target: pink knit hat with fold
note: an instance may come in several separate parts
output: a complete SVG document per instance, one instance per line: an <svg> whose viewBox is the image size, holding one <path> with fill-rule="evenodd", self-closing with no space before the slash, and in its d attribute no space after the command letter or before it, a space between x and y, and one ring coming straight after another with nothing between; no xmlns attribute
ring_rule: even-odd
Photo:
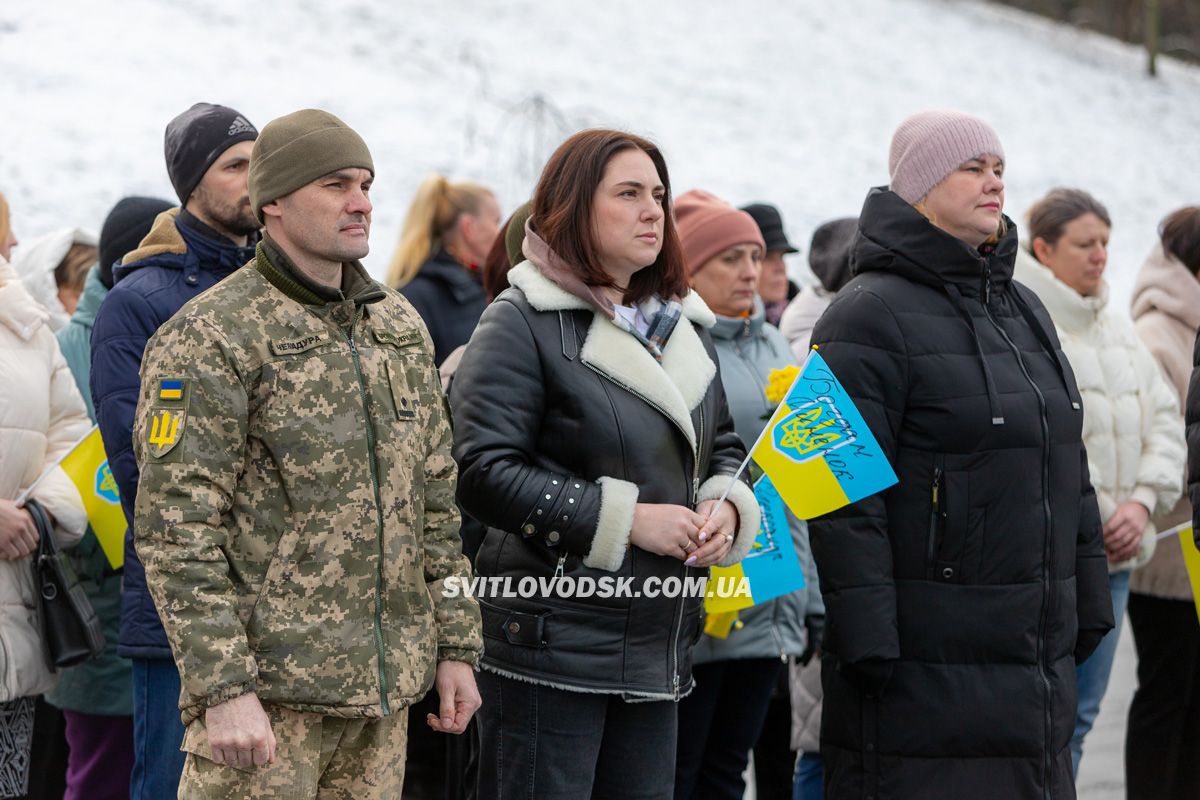
<svg viewBox="0 0 1200 800"><path fill-rule="evenodd" d="M978 117L959 112L934 110L916 113L899 124L892 138L889 159L890 189L911 205L926 197L927 193L964 163L987 153L1004 160L1004 150L994 129Z"/></svg>
<svg viewBox="0 0 1200 800"><path fill-rule="evenodd" d="M758 244L765 253L766 245L761 232L753 217L709 193L702 190L691 190L676 198L673 206L677 229L683 250L688 274L693 274L711 259L730 247L748 243Z"/></svg>

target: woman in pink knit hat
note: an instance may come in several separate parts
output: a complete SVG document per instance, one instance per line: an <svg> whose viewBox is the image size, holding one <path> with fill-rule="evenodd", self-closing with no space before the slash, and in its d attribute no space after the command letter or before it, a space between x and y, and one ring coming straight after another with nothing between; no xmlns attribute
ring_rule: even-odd
<svg viewBox="0 0 1200 800"><path fill-rule="evenodd" d="M1078 388L1045 308L1031 291L1012 280L1017 244L1016 226L1003 214L1005 154L996 132L981 119L957 112L922 112L902 122L892 138L889 186L870 190L862 211L853 259L856 274L817 323L812 339L872 430L900 479L895 487L809 522L826 608L822 671L825 699L821 741L827 798L887 800L1061 800L1075 797L1069 744L1075 720L1076 664L1085 660L1113 624L1099 514L1081 438L1083 414Z"/></svg>

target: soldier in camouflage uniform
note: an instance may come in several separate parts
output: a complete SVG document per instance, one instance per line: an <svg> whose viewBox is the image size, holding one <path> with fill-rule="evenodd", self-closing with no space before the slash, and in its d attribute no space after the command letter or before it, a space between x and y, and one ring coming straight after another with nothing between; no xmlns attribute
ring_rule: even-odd
<svg viewBox="0 0 1200 800"><path fill-rule="evenodd" d="M413 308L397 293L371 280L357 260L367 253L373 163L363 139L334 116L310 109L282 117L263 128L250 160L250 198L267 231L253 262L188 304L152 338L146 350L134 438L142 478L136 502L136 541L182 677L185 765L180 798L399 798L403 774L407 707L437 682L441 713L426 720L436 731L460 733L479 704L473 669L481 649L479 613L473 599L442 595L447 576L469 577L469 564L460 551L449 425L428 335Z"/></svg>

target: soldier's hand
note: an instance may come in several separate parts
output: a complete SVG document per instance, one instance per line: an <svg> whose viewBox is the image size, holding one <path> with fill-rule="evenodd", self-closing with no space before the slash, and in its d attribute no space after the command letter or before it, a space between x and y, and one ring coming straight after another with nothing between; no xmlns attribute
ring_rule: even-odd
<svg viewBox="0 0 1200 800"><path fill-rule="evenodd" d="M26 509L17 507L13 501L0 498L0 559L13 560L21 558L34 552L37 548L38 538L36 525Z"/></svg>
<svg viewBox="0 0 1200 800"><path fill-rule="evenodd" d="M438 662L435 685L440 701L440 717L433 714L427 714L427 724L435 731L443 733L460 734L464 732L469 721L482 702L477 688L473 667L468 663L450 660Z"/></svg>
<svg viewBox="0 0 1200 800"><path fill-rule="evenodd" d="M251 692L206 709L206 725L213 761L218 764L241 767L262 766L275 761L276 740L268 717L255 693Z"/></svg>

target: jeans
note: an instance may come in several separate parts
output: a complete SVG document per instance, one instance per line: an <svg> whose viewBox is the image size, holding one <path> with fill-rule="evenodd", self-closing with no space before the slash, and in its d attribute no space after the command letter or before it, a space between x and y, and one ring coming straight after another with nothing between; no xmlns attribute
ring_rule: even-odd
<svg viewBox="0 0 1200 800"><path fill-rule="evenodd" d="M751 750L759 738L778 676L785 666L778 657L759 659L741 659L706 663L693 667L696 686L692 693L679 703L679 744L675 769L675 800L741 800L746 789L743 777Z"/></svg>
<svg viewBox="0 0 1200 800"><path fill-rule="evenodd" d="M130 784L130 800L160 800L177 796L179 781L186 756L180 749L184 732L178 706L181 684L174 662L169 659L146 659L134 658L132 662L133 684L133 723L134 761Z"/></svg>
<svg viewBox="0 0 1200 800"><path fill-rule="evenodd" d="M1075 729L1070 744L1073 772L1077 778L1082 752L1084 739L1093 726L1106 690L1115 656L1129 594L1131 570L1109 574L1109 583L1112 600L1115 626L1102 640L1090 657L1076 668L1078 703Z"/></svg>
<svg viewBox="0 0 1200 800"><path fill-rule="evenodd" d="M626 702L620 695L576 692L507 678L484 670L476 674L483 704L477 715L481 733L478 797L493 800L609 800L668 800L672 797L677 727L675 702L669 701Z"/></svg>
<svg viewBox="0 0 1200 800"><path fill-rule="evenodd" d="M820 754L815 752L804 752L798 760L795 777L793 800L823 800L823 760Z"/></svg>

